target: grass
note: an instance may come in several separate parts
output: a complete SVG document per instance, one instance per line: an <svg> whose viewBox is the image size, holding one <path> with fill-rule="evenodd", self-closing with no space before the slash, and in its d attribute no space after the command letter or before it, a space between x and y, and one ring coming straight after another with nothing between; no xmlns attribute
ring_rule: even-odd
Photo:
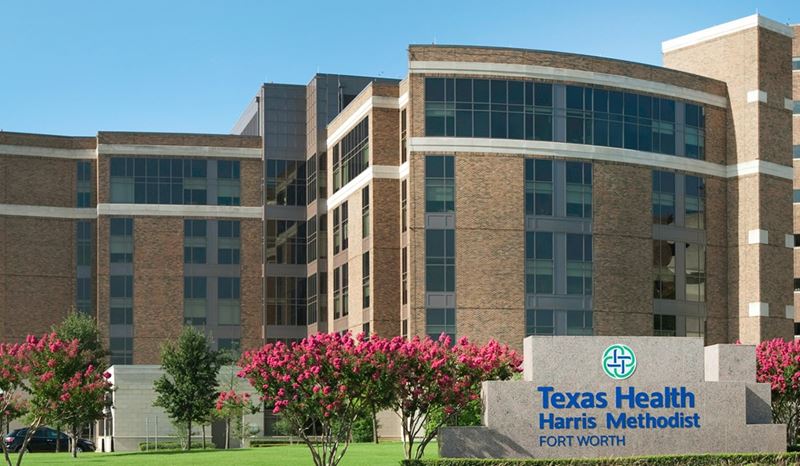
<svg viewBox="0 0 800 466"><path fill-rule="evenodd" d="M177 451L161 452L91 453L84 453L74 460L66 453L34 453L24 456L23 465L98 465L123 466L134 465L173 466L198 466L227 464L241 466L269 465L284 466L307 466L313 464L309 450L303 445L286 445L280 446L243 449L182 452ZM402 444L398 442L384 442L377 445L366 443L351 444L340 466L398 466L403 457ZM434 442L426 448L426 458L436 457L437 446ZM12 461L16 461L16 455L12 455Z"/></svg>

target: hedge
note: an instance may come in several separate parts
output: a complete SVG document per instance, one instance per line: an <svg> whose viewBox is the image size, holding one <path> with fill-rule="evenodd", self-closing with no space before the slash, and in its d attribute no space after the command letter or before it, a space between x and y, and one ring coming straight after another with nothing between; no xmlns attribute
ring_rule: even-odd
<svg viewBox="0 0 800 466"><path fill-rule="evenodd" d="M467 459L447 458L423 460L407 460L401 461L401 466L746 466L779 466L800 465L800 453L791 453L765 454L722 454L651 456L618 458L582 459Z"/></svg>
<svg viewBox="0 0 800 466"><path fill-rule="evenodd" d="M139 442L139 451L153 451L157 449L158 451L165 450L181 450L182 448L181 444L176 441L159 441L156 446L156 442ZM202 441L193 440L192 445L192 449L202 450ZM216 449L212 442L207 442L206 449Z"/></svg>

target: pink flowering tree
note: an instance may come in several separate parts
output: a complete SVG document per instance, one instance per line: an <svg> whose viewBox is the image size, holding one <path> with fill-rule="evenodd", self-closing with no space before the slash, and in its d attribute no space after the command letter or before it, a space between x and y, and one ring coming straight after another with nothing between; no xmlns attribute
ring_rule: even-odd
<svg viewBox="0 0 800 466"><path fill-rule="evenodd" d="M234 423L235 433L240 440L243 447L247 434L247 427L244 422L244 416L250 414L254 414L258 412L260 408L258 405L254 404L249 393L238 393L234 390L220 392L216 404L216 417L225 420L225 449L229 449L231 429L231 423Z"/></svg>
<svg viewBox="0 0 800 466"><path fill-rule="evenodd" d="M24 374L22 370L23 366L20 356L23 346L18 344L0 344L0 427L4 432L9 422L23 415L27 405L22 394L24 386ZM8 466L12 465L6 443L0 439L5 462Z"/></svg>
<svg viewBox="0 0 800 466"><path fill-rule="evenodd" d="M757 365L757 382L770 384L772 392L772 413L774 422L787 424L787 444L796 446L798 433L800 426L800 340L786 341L779 338L759 343L756 349Z"/></svg>
<svg viewBox="0 0 800 466"><path fill-rule="evenodd" d="M374 382L370 371L366 370L363 362L367 356L368 348L359 349L367 340L354 338L348 333L343 335L331 334L318 334L288 346L282 343L268 344L259 350L245 353L242 358L240 376L245 377L261 395L261 399L272 408L272 412L281 415L309 448L316 466L337 466L349 447L353 424L357 417L365 411L370 394L375 393Z"/></svg>
<svg viewBox="0 0 800 466"><path fill-rule="evenodd" d="M0 358L2 365L0 372L5 375L7 370L12 377L16 377L15 388L24 392L28 422L26 435L21 446L17 460L17 466L21 465L30 440L36 430L46 422L76 422L77 416L83 416L94 411L99 404L102 412L102 403L109 386L107 381L108 375L99 373L91 366L85 367L81 364L82 358L77 339L67 342L60 340L54 333L44 335L41 339L29 335L23 344L13 346L4 352L9 358ZM7 465L11 464L6 455Z"/></svg>
<svg viewBox="0 0 800 466"><path fill-rule="evenodd" d="M521 359L513 350L492 340L482 346L471 344L466 338L462 338L453 346L448 336L442 335L437 341L416 337L407 341L398 337L390 347L390 353L386 355L386 370L392 379L394 398L391 407L401 416L404 439L404 454L406 459L421 459L427 446L436 435L447 418L441 417L437 422L430 422L432 412L440 410L448 416L457 414L479 399L481 383L488 380L507 380L520 371Z"/></svg>

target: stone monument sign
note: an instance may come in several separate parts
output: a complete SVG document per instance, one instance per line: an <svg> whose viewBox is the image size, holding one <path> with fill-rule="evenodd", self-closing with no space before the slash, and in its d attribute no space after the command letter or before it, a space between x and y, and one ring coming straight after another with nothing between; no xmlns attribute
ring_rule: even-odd
<svg viewBox="0 0 800 466"><path fill-rule="evenodd" d="M781 452L786 450L785 425L772 424L769 384L756 384L755 347L746 345L717 345L704 348L701 338L663 337L557 337L529 337L525 339L523 380L485 382L482 388L483 427L442 427L439 436L440 455L444 457L510 458L576 458L726 452Z"/></svg>

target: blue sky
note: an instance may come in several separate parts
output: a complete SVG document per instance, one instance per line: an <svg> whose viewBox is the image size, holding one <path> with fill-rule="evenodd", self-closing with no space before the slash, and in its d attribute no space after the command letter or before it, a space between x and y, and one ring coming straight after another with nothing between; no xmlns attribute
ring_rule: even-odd
<svg viewBox="0 0 800 466"><path fill-rule="evenodd" d="M660 64L660 41L757 12L786 24L800 22L798 0L755 1L689 0L662 2L462 0L457 1L409 0L398 2L332 0L325 2L295 0L283 2L251 1L62 1L1 0L0 15L0 130L90 136L101 130L228 133L261 82L306 83L315 72L401 77L406 73L406 46L410 43L493 45L576 52Z"/></svg>

